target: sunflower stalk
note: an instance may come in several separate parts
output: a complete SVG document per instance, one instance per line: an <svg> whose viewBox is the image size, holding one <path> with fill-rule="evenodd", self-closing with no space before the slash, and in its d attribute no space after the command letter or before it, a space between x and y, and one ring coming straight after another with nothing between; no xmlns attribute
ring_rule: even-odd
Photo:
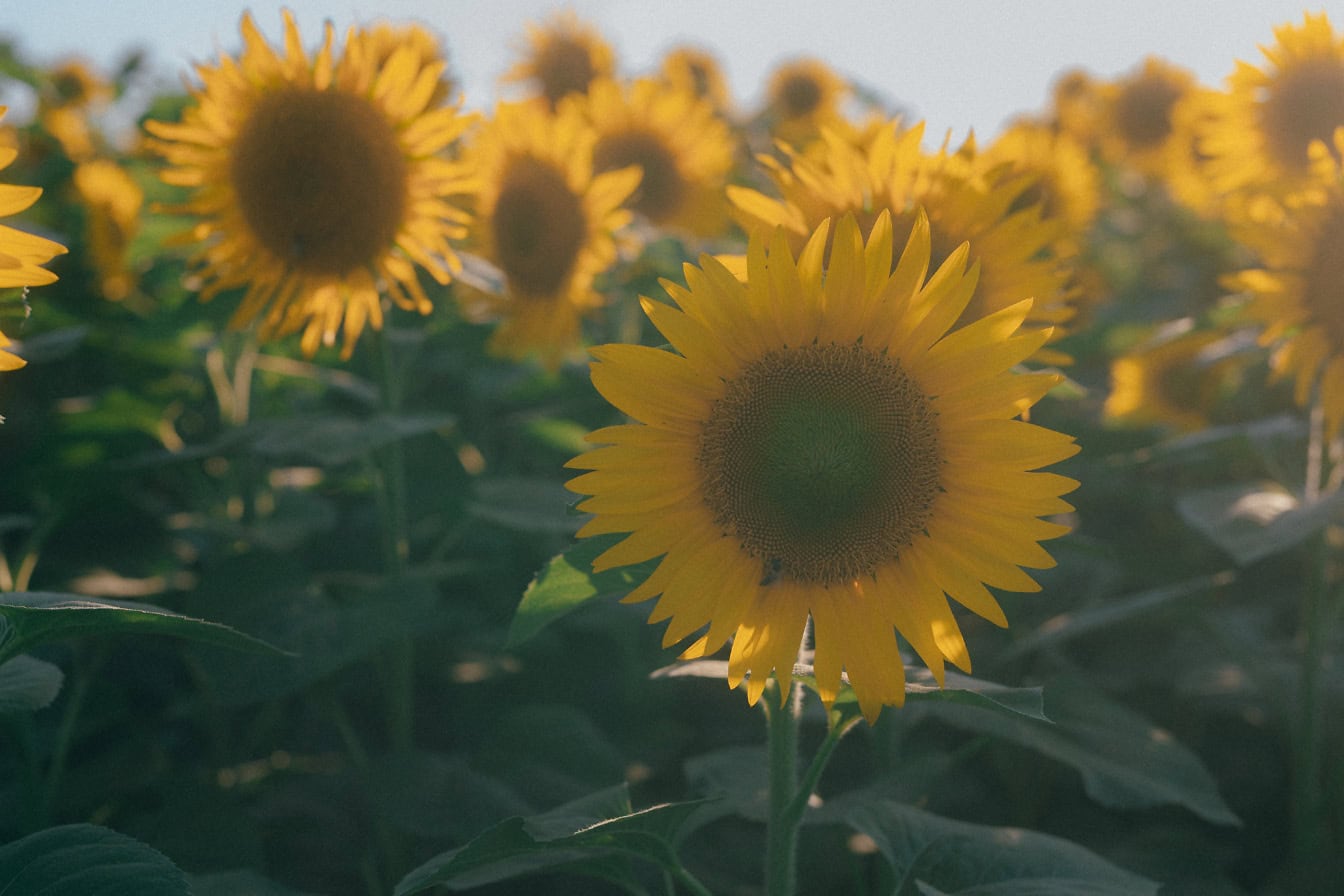
<svg viewBox="0 0 1344 896"><path fill-rule="evenodd" d="M799 722L802 704L802 686L796 682L792 684L790 693L782 699L777 695L781 685L775 679L767 689L762 702L766 713L769 774L769 813L765 871L767 896L794 896L796 889L796 849L799 825L806 802L805 795L800 804L797 767Z"/></svg>

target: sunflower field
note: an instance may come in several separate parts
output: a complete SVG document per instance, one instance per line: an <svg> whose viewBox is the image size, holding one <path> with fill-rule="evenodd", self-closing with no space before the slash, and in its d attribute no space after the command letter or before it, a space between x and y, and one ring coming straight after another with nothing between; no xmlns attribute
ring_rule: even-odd
<svg viewBox="0 0 1344 896"><path fill-rule="evenodd" d="M244 15L232 43L182 74L180 90L152 89L141 57L106 72L85 61L30 59L18 35L0 35L0 95L26 99L0 122L0 886L4 896L407 896L418 893L778 896L1327 896L1344 893L1344 36L1323 12L1278 25L1215 85L1156 55L1113 78L1063 71L1039 104L990 137L940 135L811 56L780 62L752 106L733 96L715 54L688 43L634 72L595 24L569 12L523 24L502 100L485 109L456 80L443 39L425 25L367 20L305 33L289 13Z"/></svg>

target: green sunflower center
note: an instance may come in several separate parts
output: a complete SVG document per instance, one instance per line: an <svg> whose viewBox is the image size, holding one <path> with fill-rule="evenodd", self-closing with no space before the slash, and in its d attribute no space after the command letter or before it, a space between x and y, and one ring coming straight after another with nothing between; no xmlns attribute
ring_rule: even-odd
<svg viewBox="0 0 1344 896"><path fill-rule="evenodd" d="M243 217L260 245L290 266L308 274L343 276L378 259L393 244L408 208L409 168L391 123L372 103L362 97L333 90L290 88L266 94L237 132L228 173Z"/></svg>
<svg viewBox="0 0 1344 896"><path fill-rule="evenodd" d="M1170 136L1173 130L1172 110L1184 91L1180 85L1166 78L1154 75L1146 75L1135 80L1124 87L1116 97L1114 109L1115 124L1121 138L1131 147L1142 149L1157 147Z"/></svg>
<svg viewBox="0 0 1344 896"><path fill-rule="evenodd" d="M1344 201L1337 199L1322 222L1311 261L1304 271L1303 301L1312 316L1318 321L1331 341L1333 352L1344 348L1344 304L1341 300L1340 288L1344 280Z"/></svg>
<svg viewBox="0 0 1344 896"><path fill-rule="evenodd" d="M591 82L597 74L589 47L582 41L571 37L557 36L550 39L538 52L534 62L534 69L543 94L553 107L563 98L571 93L578 94L586 93Z"/></svg>
<svg viewBox="0 0 1344 896"><path fill-rule="evenodd" d="M860 345L815 345L771 351L744 369L715 404L702 429L698 455L705 499L717 523L761 563L765 580L781 577L804 583L831 585L872 573L883 563L894 559L928 523L939 487L940 455L936 417L929 399L896 361Z"/></svg>
<svg viewBox="0 0 1344 896"><path fill-rule="evenodd" d="M676 159L665 140L653 133L641 129L607 135L599 140L594 150L594 168L598 171L616 170L631 165L639 165L642 171L640 186L630 201L630 207L656 222L664 220L678 209L685 193L686 184L679 171Z"/></svg>
<svg viewBox="0 0 1344 896"><path fill-rule="evenodd" d="M1305 172L1308 164L1308 147L1313 140L1320 139L1333 151L1332 136L1335 128L1344 124L1344 64L1332 57L1299 62L1281 71L1269 87L1259 108L1261 126L1271 154L1284 167L1296 172Z"/></svg>
<svg viewBox="0 0 1344 896"><path fill-rule="evenodd" d="M550 297L560 292L573 270L584 244L587 222L580 198L570 187L561 172L551 165L531 157L517 157L506 166L491 222L497 264L507 278L511 291L522 297Z"/></svg>

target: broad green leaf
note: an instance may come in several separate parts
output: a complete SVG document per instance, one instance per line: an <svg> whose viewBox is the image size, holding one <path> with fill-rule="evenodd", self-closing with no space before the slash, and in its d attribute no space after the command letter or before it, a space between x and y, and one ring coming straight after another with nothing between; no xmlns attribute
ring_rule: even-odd
<svg viewBox="0 0 1344 896"><path fill-rule="evenodd" d="M685 821L701 804L697 802L664 804L637 811L632 810L626 786L620 784L532 818L513 817L497 824L462 847L436 856L403 878L394 891L394 896L407 896L439 885L460 889L513 878L547 868L565 866L564 870L596 876L630 885L631 879L622 869L622 862L633 859L651 862L670 871L679 867L672 844Z"/></svg>
<svg viewBox="0 0 1344 896"><path fill-rule="evenodd" d="M651 573L659 561L654 559L641 564L595 573L591 569L592 560L624 537L620 534L582 539L564 553L553 558L536 576L526 589L510 627L507 643L512 648L534 636L546 626L595 598L618 597L630 592Z"/></svg>
<svg viewBox="0 0 1344 896"><path fill-rule="evenodd" d="M222 624L185 616L149 604L91 598L72 594L37 592L13 592L0 595L0 618L7 624L0 627L0 663L39 644L75 636L112 633L162 634L253 653L281 653L276 647Z"/></svg>
<svg viewBox="0 0 1344 896"><path fill-rule="evenodd" d="M574 533L581 523L581 519L567 509L576 497L559 483L551 479L520 477L477 477L473 482L474 497L470 505L471 512L479 518L516 531L531 532Z"/></svg>
<svg viewBox="0 0 1344 896"><path fill-rule="evenodd" d="M192 896L314 896L314 895L290 889L249 870L230 871L188 875Z"/></svg>
<svg viewBox="0 0 1344 896"><path fill-rule="evenodd" d="M1135 809L1177 804L1216 824L1235 825L1240 823L1217 791L1217 784L1196 756L1165 731L1095 691L1078 684L1062 680L1051 684L1047 691L1049 716L1053 724L1003 712L987 712L981 707L947 701L922 705L921 709L953 725L1008 740L1069 765L1081 773L1088 795L1110 808Z"/></svg>
<svg viewBox="0 0 1344 896"><path fill-rule="evenodd" d="M395 415L381 414L364 419L338 416L290 418L266 421L253 444L254 450L263 455L302 458L329 468L359 459L380 448L410 437L451 427L456 419L450 414Z"/></svg>
<svg viewBox="0 0 1344 896"><path fill-rule="evenodd" d="M374 760L367 772L367 789L380 814L401 830L431 840L464 842L500 818L528 813L531 808L526 801L504 783L475 768L464 757L421 751L410 751L387 755Z"/></svg>
<svg viewBox="0 0 1344 896"><path fill-rule="evenodd" d="M44 830L0 848L0 894L40 894L44 896L189 896L189 888L181 871L166 857L143 843L109 829L87 824L74 824Z"/></svg>
<svg viewBox="0 0 1344 896"><path fill-rule="evenodd" d="M856 792L833 798L805 818L809 823L842 823L870 837L881 854L890 863L898 881L896 896L920 896L941 893L947 896L1073 893L1104 896L1156 896L1158 885L1118 867L1077 844L1056 837L1018 828L993 827L952 820L867 792ZM1080 882L1089 887L1069 891L1065 887ZM993 889L1017 883L1018 889Z"/></svg>
<svg viewBox="0 0 1344 896"><path fill-rule="evenodd" d="M1344 489L1311 503L1306 503L1275 482L1258 482L1237 484L1202 490L1182 496L1177 502L1178 511L1188 523L1224 551L1238 564L1244 566L1263 558L1289 549L1321 530L1344 511Z"/></svg>
<svg viewBox="0 0 1344 896"><path fill-rule="evenodd" d="M945 686L939 687L927 667L909 666L905 668L907 704L940 703L962 704L1048 722L1044 709L1042 688L1037 687L1019 688L1006 686L953 672L945 673ZM727 679L728 663L722 660L695 660L673 664L655 671L651 676L657 678L699 677L723 680ZM796 665L793 671L794 678L809 687L815 688L812 666ZM842 684L835 706L857 707L857 698L847 684Z"/></svg>
<svg viewBox="0 0 1344 896"><path fill-rule="evenodd" d="M64 675L58 667L45 661L26 655L20 655L0 664L0 714L33 712L49 705L59 693L63 683Z"/></svg>

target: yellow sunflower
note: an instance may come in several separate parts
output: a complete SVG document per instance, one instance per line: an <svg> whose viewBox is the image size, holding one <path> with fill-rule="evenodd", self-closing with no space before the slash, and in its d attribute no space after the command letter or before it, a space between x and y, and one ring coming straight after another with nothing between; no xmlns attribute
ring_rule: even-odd
<svg viewBox="0 0 1344 896"><path fill-rule="evenodd" d="M609 78L593 83L583 106L597 134L592 163L598 173L637 165L643 173L639 188L629 199L627 206L657 225L706 236L721 232L728 221L723 189L734 161L735 145L731 131L707 100L687 91L665 85L653 79L640 79L624 86Z"/></svg>
<svg viewBox="0 0 1344 896"><path fill-rule="evenodd" d="M1034 180L1028 175L1004 176L991 181L970 175L964 157L944 151L929 155L922 150L923 123L901 132L895 127L877 130L869 143L857 147L835 131L823 129L820 141L805 153L787 150L783 162L764 156L758 157L780 193L779 200L745 187L729 186L728 195L740 223L749 232L765 232L783 226L793 249L797 252L822 220L852 213L866 232L881 212L890 212L900 241L922 209L932 222L935 266L963 242L970 242L972 258L980 262L980 283L963 319L969 321L1016 304L1023 297L1034 297L1027 324L1053 326L1067 321L1073 314L1068 268L1061 263L1059 242L1068 229L1062 220L1043 217L1039 205L1018 206ZM1066 358L1048 349L1036 359L1056 364Z"/></svg>
<svg viewBox="0 0 1344 896"><path fill-rule="evenodd" d="M1027 591L1039 587L1022 568L1047 568L1054 562L1038 542L1064 534L1067 527L1041 518L1071 510L1060 497L1077 483L1037 469L1076 453L1071 437L1016 419L1058 380L1054 374L1014 374L1011 369L1039 348L1048 335L1042 330L1019 331L1032 302L1025 300L949 333L971 298L976 276L963 245L926 281L931 238L927 219L918 216L894 271L892 217L879 214L866 243L853 217L821 224L796 260L783 233L750 236L745 283L709 255L686 269L687 287L663 282L676 307L644 299L644 310L676 351L612 344L593 350L592 382L605 398L636 422L596 430L587 439L598 447L569 462L587 472L568 483L592 516L579 535L630 533L593 561L596 571L662 557L655 571L624 600L660 598L649 621L669 620L664 644L694 639L682 657L703 657L732 637L728 684L747 682L748 701L757 701L771 673L788 683L809 615L813 623L816 684L823 701L835 700L844 669L867 719L904 699L903 663L895 630L942 681L945 661L969 671L968 652L947 597L1002 627L1007 619L986 586Z"/></svg>
<svg viewBox="0 0 1344 896"><path fill-rule="evenodd" d="M1019 199L1019 204L1038 202L1045 217L1064 219L1074 237L1079 237L1094 223L1101 204L1101 186L1100 173L1083 145L1069 133L1023 119L1012 124L975 156L977 169L987 174L1003 164L1010 170L1031 176L1035 183Z"/></svg>
<svg viewBox="0 0 1344 896"><path fill-rule="evenodd" d="M613 233L628 223L632 213L621 207L641 181L637 167L594 174L592 161L596 134L575 102L564 102L554 115L538 102L515 104L501 103L467 151L481 178L478 215L472 229L472 246L503 275L502 293L467 288L462 296L462 307L474 320L501 319L489 345L493 352L516 359L535 353L550 368L580 344L581 318L606 303L602 295L593 289L593 279L614 262L618 251Z"/></svg>
<svg viewBox="0 0 1344 896"><path fill-rule="evenodd" d="M849 83L821 60L805 57L782 63L771 72L766 88L766 104L763 113L771 133L778 138L796 146L816 137L821 128L841 116L841 105L851 92Z"/></svg>
<svg viewBox="0 0 1344 896"><path fill-rule="evenodd" d="M283 53L270 47L248 13L241 21L245 47L239 59L222 57L218 66L198 66L202 85L180 123L147 121L152 147L171 165L161 176L167 183L192 189L190 201L179 210L201 219L183 240L195 246L203 300L244 285L246 292L232 322L239 327L258 319L263 340L302 330L302 349L309 355L343 334L343 357L348 357L365 324L381 329L384 292L402 307L428 313L432 306L418 279L417 265L444 284L460 266L449 240L464 235L467 216L449 197L469 193L474 184L462 166L439 155L471 122L456 107L428 105L443 72L443 61L424 62L412 44L399 49L380 64L363 31L351 27L342 52L335 53L330 24L315 55L305 53L292 13L285 12Z"/></svg>
<svg viewBox="0 0 1344 896"><path fill-rule="evenodd" d="M1067 133L1085 147L1094 147L1100 130L1104 106L1102 83L1084 70L1075 68L1065 71L1054 80L1051 90L1051 104L1047 118L1050 126L1056 130Z"/></svg>
<svg viewBox="0 0 1344 896"><path fill-rule="evenodd" d="M1230 275L1225 284L1250 296L1246 309L1248 316L1263 325L1261 344L1276 346L1270 363L1276 377L1294 379L1296 403L1305 407L1311 400L1317 383L1329 438L1336 436L1344 423L1344 176L1338 160L1344 153L1344 127L1336 131L1330 150L1321 142L1312 149L1313 188L1296 193L1279 220L1242 226L1234 231L1243 243L1257 251L1263 266Z"/></svg>
<svg viewBox="0 0 1344 896"><path fill-rule="evenodd" d="M721 114L727 113L732 104L730 92L720 64L716 56L707 50L691 46L681 46L672 49L663 56L660 66L660 76L666 83L705 99Z"/></svg>
<svg viewBox="0 0 1344 896"><path fill-rule="evenodd" d="M582 20L570 9L562 9L542 24L527 23L527 45L523 58L504 74L503 81L528 83L554 110L565 96L586 93L591 83L601 78L613 77L615 73L615 58L612 48L597 29Z"/></svg>
<svg viewBox="0 0 1344 896"><path fill-rule="evenodd" d="M72 181L86 214L86 237L91 263L96 272L104 297L113 301L120 301L129 295L134 285L134 276L127 266L126 255L130 243L140 229L140 215L144 199L143 191L133 178L118 164L108 159L97 159L79 164L73 173Z"/></svg>
<svg viewBox="0 0 1344 896"><path fill-rule="evenodd" d="M1103 156L1112 164L1158 178L1164 177L1176 159L1188 154L1193 136L1177 128L1175 112L1181 100L1197 88L1194 73L1154 56L1148 56L1138 70L1103 86L1100 146Z"/></svg>
<svg viewBox="0 0 1344 896"><path fill-rule="evenodd" d="M1176 331L1159 333L1155 338L1114 360L1111 365L1111 390L1104 403L1103 414L1107 420L1140 425L1163 425L1182 432L1194 432L1209 426L1211 412L1228 383L1234 361L1226 348L1230 343L1229 337L1222 332L1190 330L1186 320Z"/></svg>
<svg viewBox="0 0 1344 896"><path fill-rule="evenodd" d="M43 285L55 281L56 275L40 266L66 251L65 247L53 241L4 225L0 225L0 289ZM41 194L42 190L36 187L0 184L0 218L16 214L30 207ZM24 360L5 350L13 343L0 332L0 371L14 370L27 364ZM17 156L17 150L8 146L0 146L0 169L7 167ZM7 108L0 106L0 120L4 117Z"/></svg>
<svg viewBox="0 0 1344 896"><path fill-rule="evenodd" d="M1336 127L1344 125L1344 35L1336 35L1326 14L1305 13L1302 25L1284 24L1274 29L1276 44L1262 48L1266 63L1261 68L1241 60L1226 81L1226 91L1210 95L1209 122L1202 136L1201 150L1209 157L1207 169L1220 190L1255 189L1278 191L1295 187L1311 176L1308 148L1315 139L1328 143Z"/></svg>

